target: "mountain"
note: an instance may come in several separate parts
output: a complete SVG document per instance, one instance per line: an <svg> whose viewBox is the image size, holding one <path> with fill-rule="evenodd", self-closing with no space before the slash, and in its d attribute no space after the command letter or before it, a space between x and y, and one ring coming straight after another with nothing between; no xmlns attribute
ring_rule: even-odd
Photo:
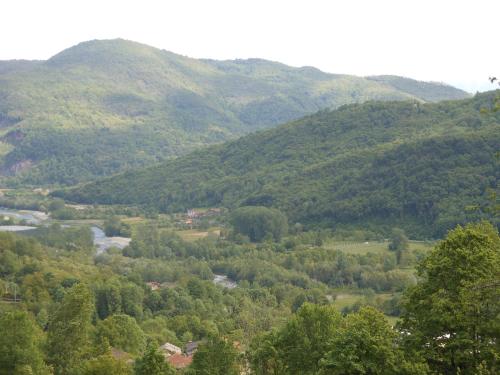
<svg viewBox="0 0 500 375"><path fill-rule="evenodd" d="M414 100L425 102L469 97L467 93L447 85L421 82L399 77L359 77L325 73L310 67L294 68L279 63L258 59L223 61L190 58L130 41L118 39L85 42L65 50L46 61L0 61L0 172L11 181L32 184L73 184L132 168L148 165L189 152L202 146L222 142L259 129L269 128L325 108L336 108L342 105L370 100Z"/></svg>
<svg viewBox="0 0 500 375"><path fill-rule="evenodd" d="M437 236L478 212L467 213L466 206L484 202L487 190L496 186L500 177L500 168L494 154L500 149L500 113L483 114L481 108L491 108L495 93L489 92L469 99L428 104L412 102L374 102L345 106L333 111L324 111L267 131L262 131L222 145L213 146L156 166L115 176L55 194L77 202L138 204L155 207L164 211L176 211L191 207L260 205L278 207L287 214L291 222L320 223L330 226L361 225L366 228L375 223L386 227L402 226L415 236Z"/></svg>

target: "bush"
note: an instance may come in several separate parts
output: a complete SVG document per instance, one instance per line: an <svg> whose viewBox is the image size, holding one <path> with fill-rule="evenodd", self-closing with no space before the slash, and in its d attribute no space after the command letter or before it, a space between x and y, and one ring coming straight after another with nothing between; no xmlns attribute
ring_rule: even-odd
<svg viewBox="0 0 500 375"><path fill-rule="evenodd" d="M265 239L273 239L276 241L280 241L283 235L288 232L288 225L286 216L280 210L259 206L250 206L246 207L241 207L234 211L231 217L231 223L235 231L240 234L248 236L252 242L259 242Z"/></svg>

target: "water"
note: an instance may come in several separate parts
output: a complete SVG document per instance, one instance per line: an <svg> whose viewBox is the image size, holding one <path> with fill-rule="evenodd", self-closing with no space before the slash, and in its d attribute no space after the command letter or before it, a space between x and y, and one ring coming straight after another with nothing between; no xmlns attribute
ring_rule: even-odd
<svg viewBox="0 0 500 375"><path fill-rule="evenodd" d="M94 226L91 229L93 233L94 239L94 244L97 248L97 255L101 254L111 247L115 247L121 249L122 249L129 245L131 239L124 237L107 237L104 231L98 227Z"/></svg>
<svg viewBox="0 0 500 375"><path fill-rule="evenodd" d="M16 232L32 230L37 229L37 227L31 226L12 225L8 225L4 226L0 226L0 231L12 232Z"/></svg>
<svg viewBox="0 0 500 375"><path fill-rule="evenodd" d="M7 216L19 220L23 220L29 225L18 225L0 226L0 231L18 232L36 229L35 225L40 225L49 219L48 215L40 211L20 210L4 208L0 208L0 216ZM131 239L124 237L107 237L102 229L93 225L91 228L93 235L93 240L94 244L97 248L97 256L112 247L122 249L129 245ZM63 228L73 226L66 224L61 224Z"/></svg>
<svg viewBox="0 0 500 375"><path fill-rule="evenodd" d="M214 274L214 278L213 281L216 285L220 285L221 286L229 289L233 289L237 287L237 283L232 280L227 277L229 276Z"/></svg>
<svg viewBox="0 0 500 375"><path fill-rule="evenodd" d="M47 220L49 216L45 213L40 211L21 210L17 210L4 208L0 208L0 216L6 216L11 217L18 220L25 220L27 224L32 225L39 225L43 221Z"/></svg>

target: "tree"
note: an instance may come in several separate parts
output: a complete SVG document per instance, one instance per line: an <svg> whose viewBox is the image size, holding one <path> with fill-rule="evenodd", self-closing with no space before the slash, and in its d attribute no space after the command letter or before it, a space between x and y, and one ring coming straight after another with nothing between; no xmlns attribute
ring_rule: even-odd
<svg viewBox="0 0 500 375"><path fill-rule="evenodd" d="M122 312L121 311L122 302L121 289L121 284L118 278L114 278L109 280L96 291L97 299L96 307L99 318L104 319L110 315Z"/></svg>
<svg viewBox="0 0 500 375"><path fill-rule="evenodd" d="M405 360L402 349L397 345L398 333L391 328L382 313L371 307L364 307L358 313L350 314L344 319L341 326L334 334L331 341L331 350L321 362L322 367L321 374L355 375L368 374L374 375L407 374L426 374L426 366L422 363L411 363Z"/></svg>
<svg viewBox="0 0 500 375"><path fill-rule="evenodd" d="M496 94L498 95L495 97L494 105L492 109L493 113L494 112L500 111L500 94ZM496 77L490 77L489 79L492 84L497 83L500 88L500 82L498 78Z"/></svg>
<svg viewBox="0 0 500 375"><path fill-rule="evenodd" d="M407 332L406 345L409 350L423 355L433 370L440 373L449 373L474 374L481 365L484 371L498 370L496 362L498 358L500 338L500 260L500 240L497 230L490 224L484 222L463 227L459 226L448 234L447 238L439 244L419 266L418 273L423 281L407 292L403 301L404 312L402 316L401 328Z"/></svg>
<svg viewBox="0 0 500 375"><path fill-rule="evenodd" d="M127 224L123 223L118 216L111 216L104 221L104 229L106 236L112 237L115 236L127 236L127 237L131 235L130 228Z"/></svg>
<svg viewBox="0 0 500 375"><path fill-rule="evenodd" d="M115 347L127 352L138 354L144 349L145 343L145 336L141 328L139 327L134 318L123 314L119 314L117 315L110 316L103 321L99 322L97 329L97 337L99 341L107 340L111 346Z"/></svg>
<svg viewBox="0 0 500 375"><path fill-rule="evenodd" d="M167 363L165 358L157 349L153 342L149 342L145 352L143 356L135 361L135 375L175 375L175 370Z"/></svg>
<svg viewBox="0 0 500 375"><path fill-rule="evenodd" d="M239 354L238 353L231 343L222 338L213 336L208 339L208 341L200 346L194 356L188 373L194 375L218 375L222 374L227 375L236 375L240 374Z"/></svg>
<svg viewBox="0 0 500 375"><path fill-rule="evenodd" d="M52 211L50 212L61 210L65 208L65 203L63 199L56 198L51 201L48 207L49 211Z"/></svg>
<svg viewBox="0 0 500 375"><path fill-rule="evenodd" d="M52 315L49 322L48 329L48 355L49 363L53 365L55 370L55 374L69 374L73 368L81 362L89 352L90 339L91 319L94 309L94 298L87 286L81 283L79 283L70 288L60 304Z"/></svg>
<svg viewBox="0 0 500 375"><path fill-rule="evenodd" d="M392 230L390 242L388 248L396 253L397 264L400 264L403 252L408 250L409 246L409 242L404 231L398 228L395 228Z"/></svg>
<svg viewBox="0 0 500 375"><path fill-rule="evenodd" d="M21 311L0 314L0 375L10 375L33 374L38 375L49 374L48 369L43 360L43 354L41 349L42 333L30 317L27 312Z"/></svg>
<svg viewBox="0 0 500 375"><path fill-rule="evenodd" d="M286 366L278 355L276 346L277 336L277 332L272 330L271 332L259 335L252 341L248 355L249 363L253 374L258 375L287 375L287 371Z"/></svg>
<svg viewBox="0 0 500 375"><path fill-rule="evenodd" d="M280 211L276 209L259 206L240 207L234 211L231 216L231 223L235 231L240 234L248 236L252 242L259 242L267 238L272 238L276 241L280 241L282 236L286 234L288 230L288 225L286 216Z"/></svg>
<svg viewBox="0 0 500 375"><path fill-rule="evenodd" d="M306 303L298 311L296 315L286 326L283 332L279 335L278 344L282 349L280 355L291 374L316 374L319 369L319 362L330 349L330 340L340 325L341 317L338 311L333 306L319 306Z"/></svg>
<svg viewBox="0 0 500 375"><path fill-rule="evenodd" d="M115 359L109 351L95 358L90 359L84 363L80 372L81 375L133 375L133 369L128 364L123 361Z"/></svg>

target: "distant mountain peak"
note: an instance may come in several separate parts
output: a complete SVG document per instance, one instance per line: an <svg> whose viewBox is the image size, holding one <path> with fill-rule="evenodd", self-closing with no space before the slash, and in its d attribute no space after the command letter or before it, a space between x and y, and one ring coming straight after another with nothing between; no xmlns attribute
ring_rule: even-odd
<svg viewBox="0 0 500 375"><path fill-rule="evenodd" d="M23 178L35 184L53 183L70 184L132 168L151 164L169 157L178 156L199 147L228 140L259 129L269 128L324 109L333 109L346 104L374 101L415 100L428 102L468 97L467 93L449 86L437 85L394 76L363 77L325 73L314 67L292 67L281 63L258 58L226 60L195 59L125 39L83 41L44 61L30 62L0 61L0 118L4 118L2 131L7 135L21 128L26 137L13 143L9 137L3 138L7 152L0 156L0 171L27 160L32 160L31 169L22 172Z"/></svg>
<svg viewBox="0 0 500 375"><path fill-rule="evenodd" d="M51 65L59 65L82 64L94 65L102 62L111 63L129 63L131 58L149 60L154 59L165 58L168 53L174 55L174 54L147 45L132 41L123 39L109 39L107 40L92 40L83 42L64 50L50 58L47 63Z"/></svg>

